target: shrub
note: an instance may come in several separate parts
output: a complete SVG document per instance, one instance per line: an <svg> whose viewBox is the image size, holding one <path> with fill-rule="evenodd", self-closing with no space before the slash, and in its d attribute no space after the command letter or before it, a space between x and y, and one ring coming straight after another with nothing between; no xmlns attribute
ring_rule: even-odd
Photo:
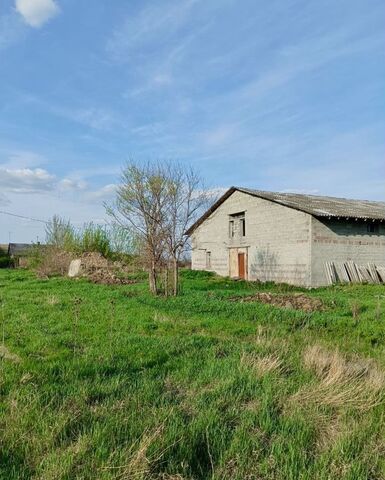
<svg viewBox="0 0 385 480"><path fill-rule="evenodd" d="M194 270L186 269L181 272L183 278L187 279L191 279L202 280L214 277L215 273L214 272L199 270Z"/></svg>
<svg viewBox="0 0 385 480"><path fill-rule="evenodd" d="M0 268L9 268L13 266L13 262L11 258L7 255L3 255L5 256L0 256Z"/></svg>
<svg viewBox="0 0 385 480"><path fill-rule="evenodd" d="M42 252L38 262L33 266L38 276L43 277L48 277L58 275L66 275L68 271L70 263L72 259L73 255L69 253L54 247L46 247L43 252Z"/></svg>
<svg viewBox="0 0 385 480"><path fill-rule="evenodd" d="M79 235L76 247L82 252L97 252L101 254L106 258L110 258L112 254L109 236L105 228L99 225L96 225L91 222L85 225Z"/></svg>
<svg viewBox="0 0 385 480"><path fill-rule="evenodd" d="M113 241L113 233L105 228L92 222L86 223L78 230L73 227L69 221L55 215L46 226L46 243L54 248L79 255L86 252L98 252L106 258L111 258L113 251L112 245Z"/></svg>

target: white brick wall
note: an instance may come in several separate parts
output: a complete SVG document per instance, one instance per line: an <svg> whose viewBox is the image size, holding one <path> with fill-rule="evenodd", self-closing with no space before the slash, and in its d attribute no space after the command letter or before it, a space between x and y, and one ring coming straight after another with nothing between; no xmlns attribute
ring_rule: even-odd
<svg viewBox="0 0 385 480"><path fill-rule="evenodd" d="M240 247L247 248L248 254L248 278L252 280L275 281L310 286L311 275L310 268L310 237L311 215L262 199L240 192L236 191L207 219L192 233L192 269L206 269L206 251L211 251L211 270L223 276L229 275L229 247ZM245 211L246 225L246 237L229 238L229 215Z"/></svg>
<svg viewBox="0 0 385 480"><path fill-rule="evenodd" d="M358 264L365 265L369 263L385 264L385 224L379 224L379 233L367 234L367 222L359 221L353 221L322 220L312 217L312 286L321 286L327 284L324 266L324 262L329 261L340 262L353 261Z"/></svg>

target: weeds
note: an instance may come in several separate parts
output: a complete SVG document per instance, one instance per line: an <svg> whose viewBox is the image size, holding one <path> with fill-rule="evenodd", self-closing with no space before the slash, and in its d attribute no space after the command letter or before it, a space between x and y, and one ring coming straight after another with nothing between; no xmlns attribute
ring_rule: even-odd
<svg viewBox="0 0 385 480"><path fill-rule="evenodd" d="M343 408L351 408L363 411L369 410L380 403L383 398L383 392L385 381L383 372L371 361L360 359L347 360L337 351L331 352L320 346L316 345L307 349L304 354L304 365L315 372L319 380L316 384L300 389L291 399L301 405L314 404L321 406L326 406L338 409Z"/></svg>
<svg viewBox="0 0 385 480"><path fill-rule="evenodd" d="M281 359L274 355L261 356L244 352L243 353L241 359L241 365L251 369L258 375L262 376L275 371L280 373L283 369L283 363Z"/></svg>
<svg viewBox="0 0 385 480"><path fill-rule="evenodd" d="M127 479L142 480L284 480L289 479L314 480L364 480L385 478L385 466L383 460L385 431L383 357L385 327L382 321L375 321L377 297L383 295L381 285L340 286L309 292L309 296L319 297L330 308L309 313L276 307L258 302L230 302L225 299L239 295L253 295L256 290L281 293L285 287L234 282L198 272L184 274L182 296L175 298L153 298L147 292L145 280L138 274L136 284L108 286L59 278L40 280L28 271L1 270L0 274L1 298L0 314L2 345L0 365L0 478L5 480ZM362 307L357 324L353 326L350 305L353 297Z"/></svg>
<svg viewBox="0 0 385 480"><path fill-rule="evenodd" d="M358 318L361 312L361 305L355 300L351 302L351 310L352 318L357 321Z"/></svg>

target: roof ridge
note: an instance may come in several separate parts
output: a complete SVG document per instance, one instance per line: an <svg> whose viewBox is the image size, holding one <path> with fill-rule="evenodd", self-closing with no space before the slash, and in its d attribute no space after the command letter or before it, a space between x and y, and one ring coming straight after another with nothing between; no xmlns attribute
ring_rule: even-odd
<svg viewBox="0 0 385 480"><path fill-rule="evenodd" d="M306 213L315 217L324 218L349 219L359 219L365 221L370 220L383 222L385 219L385 202L342 198L293 193L284 193L264 191L232 186L185 232L189 235L225 201L236 191L259 198L299 211Z"/></svg>
<svg viewBox="0 0 385 480"><path fill-rule="evenodd" d="M253 189L245 187L240 187L234 186L236 187L230 187L240 191L246 191L264 194L268 194L288 196L293 195L304 197L308 197L326 199L363 202L382 204L385 205L385 201L373 200L362 199L356 198L338 197L329 195L318 195L302 193L292 192L286 192L272 191Z"/></svg>

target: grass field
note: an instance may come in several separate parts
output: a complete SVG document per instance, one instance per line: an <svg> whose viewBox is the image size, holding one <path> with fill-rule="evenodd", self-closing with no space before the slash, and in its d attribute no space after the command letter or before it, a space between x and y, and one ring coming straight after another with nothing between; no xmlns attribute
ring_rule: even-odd
<svg viewBox="0 0 385 480"><path fill-rule="evenodd" d="M288 287L234 282L198 272L183 272L182 296L175 298L151 298L144 283L120 286L105 286L59 278L39 280L27 271L0 270L0 478L5 480L22 479L186 479L310 479L385 479L385 410L383 401L385 361L385 286L340 286L310 291L309 295L323 299L325 310L311 313L275 307L257 302L243 303L227 300L236 295L249 295L258 290L289 293L299 291Z"/></svg>

